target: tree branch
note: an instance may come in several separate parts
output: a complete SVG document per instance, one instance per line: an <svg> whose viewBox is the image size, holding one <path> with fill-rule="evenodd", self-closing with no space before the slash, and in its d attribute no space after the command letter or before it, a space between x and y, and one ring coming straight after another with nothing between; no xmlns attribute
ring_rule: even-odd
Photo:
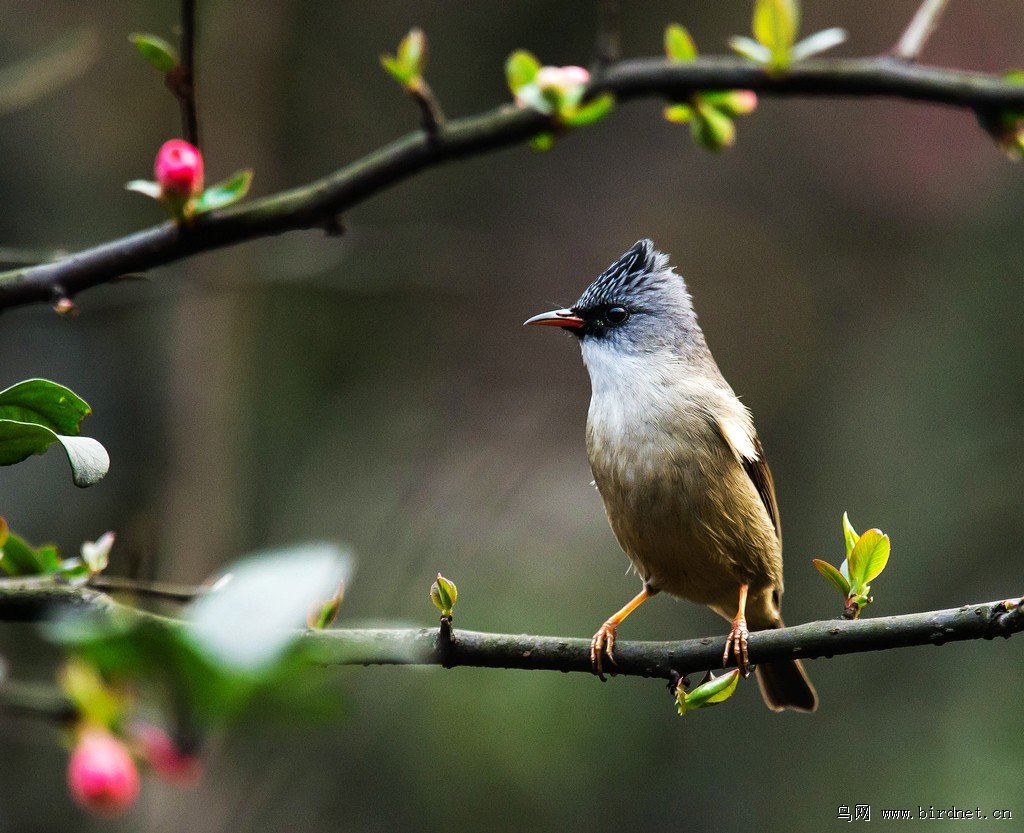
<svg viewBox="0 0 1024 833"><path fill-rule="evenodd" d="M893 50L893 56L902 61L913 62L917 60L925 44L937 26L949 0L924 0Z"/></svg>
<svg viewBox="0 0 1024 833"><path fill-rule="evenodd" d="M594 71L599 74L621 58L621 0L598 0L598 27L595 52Z"/></svg>
<svg viewBox="0 0 1024 833"><path fill-rule="evenodd" d="M89 579L88 586L95 589L109 593L122 593L128 595L180 603L187 603L206 592L206 588L199 586L181 585L127 578L107 576L100 574Z"/></svg>
<svg viewBox="0 0 1024 833"><path fill-rule="evenodd" d="M0 712L7 715L29 717L47 720L58 723L69 723L77 718L78 713L73 703L58 689L52 685L26 683L9 681L0 685Z"/></svg>
<svg viewBox="0 0 1024 833"><path fill-rule="evenodd" d="M165 223L73 254L56 261L0 273L0 309L41 302L48 303L57 295L70 296L128 273L143 272L202 252L292 230L328 226L342 212L395 184L445 162L478 155L521 142L554 127L550 116L506 105L482 114L451 121L436 136L417 130L314 182L219 212L203 215L188 227ZM806 61L777 76L768 75L761 67L737 58L707 57L683 64L657 59L629 60L610 65L588 89L588 95L612 91L620 101L648 97L683 100L698 90L752 89L764 96L891 97L949 105L987 114L1010 108L1024 111L1024 86L1008 83L997 76L896 63L889 58L877 58Z"/></svg>
<svg viewBox="0 0 1024 833"><path fill-rule="evenodd" d="M179 66L173 69L174 85L172 89L180 104L183 129L187 140L196 147L200 147L200 140L196 99L195 72L196 0L181 0L181 57Z"/></svg>
<svg viewBox="0 0 1024 833"><path fill-rule="evenodd" d="M590 640L579 638L484 633L453 628L451 642L440 639L440 628L400 629L347 629L306 631L303 637L319 663L331 665L386 665L403 664L481 667L591 673ZM857 620L826 620L749 635L749 659L754 663L795 658L811 659L924 645L1009 636L1024 629L1024 606L1014 602L996 601L943 610ZM720 668L725 636L667 642L619 641L615 649L617 674L661 678ZM4 584L0 584L0 621L42 620L56 608L70 606L104 612L131 610L133 615L169 625L177 621L127 607L94 590L51 585Z"/></svg>

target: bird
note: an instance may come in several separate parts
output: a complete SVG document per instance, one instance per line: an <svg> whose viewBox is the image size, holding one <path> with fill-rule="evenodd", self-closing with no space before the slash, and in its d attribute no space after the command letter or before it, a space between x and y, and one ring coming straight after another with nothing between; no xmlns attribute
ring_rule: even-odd
<svg viewBox="0 0 1024 833"><path fill-rule="evenodd" d="M784 627L780 612L783 584L781 526L773 479L749 411L727 383L707 345L684 280L650 239L639 240L595 279L572 306L535 315L525 325L557 327L578 338L592 389L586 427L586 446L593 477L613 533L643 583L639 594L603 623L590 642L592 670L604 681L604 659L613 667L617 627L645 601L660 592L707 606L731 623L722 658L724 668L732 656L743 675L749 676L748 632ZM755 670L764 701L771 710L815 711L818 697L799 660L789 659L759 664Z"/></svg>

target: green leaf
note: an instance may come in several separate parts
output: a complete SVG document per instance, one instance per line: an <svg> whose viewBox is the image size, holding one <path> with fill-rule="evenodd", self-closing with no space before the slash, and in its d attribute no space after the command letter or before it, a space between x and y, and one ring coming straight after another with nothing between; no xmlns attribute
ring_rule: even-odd
<svg viewBox="0 0 1024 833"><path fill-rule="evenodd" d="M739 669L734 669L719 677L714 678L698 686L692 691L685 695L686 711L703 708L723 702L733 695L737 688L740 675Z"/></svg>
<svg viewBox="0 0 1024 833"><path fill-rule="evenodd" d="M414 76L410 74L398 59L390 55L381 55L380 60L382 67L400 84L404 87L408 85Z"/></svg>
<svg viewBox="0 0 1024 833"><path fill-rule="evenodd" d="M144 180L133 180L125 183L125 189L131 191L135 192L159 201L162 197L162 190L159 184L155 182Z"/></svg>
<svg viewBox="0 0 1024 833"><path fill-rule="evenodd" d="M850 584L840 571L830 563L820 559L812 559L812 563L819 573L827 579L843 594L844 598L848 596L850 591Z"/></svg>
<svg viewBox="0 0 1024 833"><path fill-rule="evenodd" d="M860 536L850 555L849 561L850 569L851 585L855 588L863 586L866 594L868 584L876 578L884 569L889 558L891 546L889 537L877 529L870 529Z"/></svg>
<svg viewBox="0 0 1024 833"><path fill-rule="evenodd" d="M845 30L838 27L833 27L813 34L795 44L791 51L792 61L799 61L828 50L844 42L848 38Z"/></svg>
<svg viewBox="0 0 1024 833"><path fill-rule="evenodd" d="M669 59L676 62L689 62L694 60L698 54L694 41L686 28L678 24L673 23L666 28L664 36L664 45L666 54Z"/></svg>
<svg viewBox="0 0 1024 833"><path fill-rule="evenodd" d="M694 116L693 108L688 105L682 104L670 105L664 108L663 115L666 120L673 123L685 123L691 121Z"/></svg>
<svg viewBox="0 0 1024 833"><path fill-rule="evenodd" d="M538 134L529 140L529 144L532 149L539 152L544 152L549 150L554 146L555 140L555 135L549 132Z"/></svg>
<svg viewBox="0 0 1024 833"><path fill-rule="evenodd" d="M74 485L84 488L96 484L109 470L109 457L102 444L90 438L60 435L48 428L38 424L0 419L0 465L9 465L23 461L33 454L43 454L52 444L60 442L70 463Z"/></svg>
<svg viewBox="0 0 1024 833"><path fill-rule="evenodd" d="M533 84L537 74L541 67L539 60L531 53L525 50L517 50L510 55L506 62L506 76L509 87L513 94L518 96L522 88Z"/></svg>
<svg viewBox="0 0 1024 833"><path fill-rule="evenodd" d="M20 537L9 532L0 550L0 567L8 576L17 577L43 575L47 572L44 568L44 557Z"/></svg>
<svg viewBox="0 0 1024 833"><path fill-rule="evenodd" d="M436 579L431 586L430 591L430 596L431 600L443 616L451 616L458 596L456 585L438 572Z"/></svg>
<svg viewBox="0 0 1024 833"><path fill-rule="evenodd" d="M191 603L184 613L193 626L187 633L199 651L215 664L238 672L257 673L271 667L284 653L300 634L311 606L331 596L349 574L351 559L332 544L311 544L306 546L256 554L229 568L213 590Z"/></svg>
<svg viewBox="0 0 1024 833"><path fill-rule="evenodd" d="M0 419L37 424L66 435L75 435L79 433L81 421L92 412L89 405L68 388L44 379L30 379L14 385L0 392Z"/></svg>
<svg viewBox="0 0 1024 833"><path fill-rule="evenodd" d="M733 36L729 38L728 43L731 49L740 55L760 65L765 65L771 62L772 56L771 50L752 39L744 36Z"/></svg>
<svg viewBox="0 0 1024 833"><path fill-rule="evenodd" d="M788 63L789 55L799 29L800 14L798 0L755 0L752 25L753 34L760 43L771 51L774 64L780 68Z"/></svg>
<svg viewBox="0 0 1024 833"><path fill-rule="evenodd" d="M422 30L414 27L400 42L397 55L399 63L414 77L420 77L425 69L426 55L426 39Z"/></svg>
<svg viewBox="0 0 1024 833"><path fill-rule="evenodd" d="M253 170L245 169L235 173L228 179L207 188L194 202L194 212L198 214L226 207L239 201L248 193L253 177Z"/></svg>
<svg viewBox="0 0 1024 833"><path fill-rule="evenodd" d="M603 94L579 107L571 108L560 116L561 123L570 127L577 127L586 126L596 122L608 115L614 106L614 97L609 94Z"/></svg>
<svg viewBox="0 0 1024 833"><path fill-rule="evenodd" d="M56 571L55 571L59 579L64 582L77 585L86 583L92 574L88 566L81 558L75 557L61 561Z"/></svg>
<svg viewBox="0 0 1024 833"><path fill-rule="evenodd" d="M702 100L729 116L745 115L757 108L757 96L753 91L745 90L732 90L703 93L700 96Z"/></svg>
<svg viewBox="0 0 1024 833"><path fill-rule="evenodd" d="M105 685L97 669L92 665L80 659L70 658L59 672L59 682L62 689L88 723L113 730L124 714L127 704L124 698Z"/></svg>
<svg viewBox="0 0 1024 833"><path fill-rule="evenodd" d="M166 41L154 35L142 33L134 33L129 35L129 39L143 58L158 70L165 73L174 68L178 63L178 57L173 47Z"/></svg>
<svg viewBox="0 0 1024 833"><path fill-rule="evenodd" d="M848 517L848 513L844 512L842 520L847 560L856 544L859 537Z"/></svg>
<svg viewBox="0 0 1024 833"><path fill-rule="evenodd" d="M718 152L732 145L735 139L735 127L731 118L712 106L698 100L695 109L695 117L691 123L691 132L694 139L699 145L712 152Z"/></svg>

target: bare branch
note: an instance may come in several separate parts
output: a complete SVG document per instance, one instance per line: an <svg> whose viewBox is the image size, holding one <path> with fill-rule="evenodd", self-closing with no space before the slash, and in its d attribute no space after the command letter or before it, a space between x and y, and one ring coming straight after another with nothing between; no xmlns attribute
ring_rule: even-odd
<svg viewBox="0 0 1024 833"><path fill-rule="evenodd" d="M169 222L70 255L55 262L0 273L0 309L53 300L53 286L60 286L68 297L130 273L140 273L202 252L291 230L321 227L343 212L416 173L452 160L474 156L522 142L556 127L551 116L507 105L482 114L452 121L436 137L418 130L319 180L242 205L203 215L186 228ZM949 105L975 111L1024 110L1024 87L991 75L901 64L886 58L803 61L781 75L769 75L760 67L739 58L706 57L684 64L655 59L630 60L611 65L588 89L588 95L611 91L620 101L654 96L678 102L701 90L752 89L763 96L890 97Z"/></svg>
<svg viewBox="0 0 1024 833"><path fill-rule="evenodd" d="M181 22L180 63L167 73L167 86L179 101L184 136L193 146L200 147L200 140L196 99L195 66L196 12L196 0L181 0Z"/></svg>
<svg viewBox="0 0 1024 833"><path fill-rule="evenodd" d="M893 56L903 61L912 62L917 60L925 44L937 26L949 0L924 0L893 50Z"/></svg>
<svg viewBox="0 0 1024 833"><path fill-rule="evenodd" d="M439 101L431 88L424 78L420 78L415 85L407 88L407 92L421 110L421 124L424 131L429 137L434 138L444 126L445 117Z"/></svg>
<svg viewBox="0 0 1024 833"><path fill-rule="evenodd" d="M89 580L89 587L109 593L121 593L131 596L159 599L172 602L187 603L206 592L206 588L202 587L183 585L177 585L136 579L96 575Z"/></svg>
<svg viewBox="0 0 1024 833"><path fill-rule="evenodd" d="M590 673L590 640L579 638L483 633L458 629L435 628L307 630L303 637L318 663L344 665L418 665L463 666ZM792 658L830 658L837 655L1009 636L1024 629L1024 607L1016 602L995 601L949 609L860 620L828 620L750 634L749 657L754 664ZM671 642L617 641L615 651L618 674L665 679L721 667L724 635ZM74 607L108 613L115 610L170 626L181 626L177 621L127 607L96 591L49 584L8 581L0 584L0 621L37 621L51 614L55 607Z"/></svg>
<svg viewBox="0 0 1024 833"><path fill-rule="evenodd" d="M38 718L62 724L72 722L77 716L77 710L68 698L58 689L50 685L15 682L8 681L0 685L0 714Z"/></svg>
<svg viewBox="0 0 1024 833"><path fill-rule="evenodd" d="M602 72L615 62L620 60L622 52L621 43L621 0L598 0L598 28L595 53L595 62L594 69L596 73Z"/></svg>

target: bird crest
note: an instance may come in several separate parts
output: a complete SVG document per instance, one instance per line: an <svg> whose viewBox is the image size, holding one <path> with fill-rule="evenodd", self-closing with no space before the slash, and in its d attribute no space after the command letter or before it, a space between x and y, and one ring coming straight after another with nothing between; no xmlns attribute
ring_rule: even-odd
<svg viewBox="0 0 1024 833"><path fill-rule="evenodd" d="M651 239L640 239L594 280L581 297L576 306L582 309L596 307L602 304L613 303L624 297L641 290L648 278L661 272L666 268L668 260L667 256L657 251Z"/></svg>

